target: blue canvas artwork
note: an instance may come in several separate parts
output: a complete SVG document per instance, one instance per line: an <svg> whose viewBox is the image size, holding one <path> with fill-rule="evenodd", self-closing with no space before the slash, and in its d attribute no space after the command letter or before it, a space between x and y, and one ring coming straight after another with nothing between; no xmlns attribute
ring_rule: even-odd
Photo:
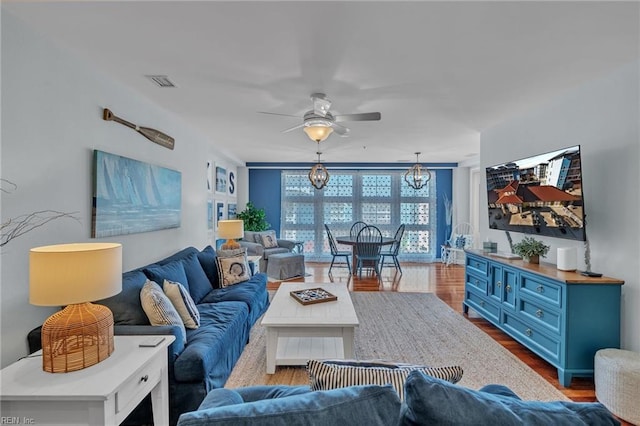
<svg viewBox="0 0 640 426"><path fill-rule="evenodd" d="M181 172L97 150L94 150L92 229L92 238L97 238L137 233L179 227L181 223Z"/></svg>
<svg viewBox="0 0 640 426"><path fill-rule="evenodd" d="M222 193L226 193L227 191L227 176L226 169L222 167L216 167L216 192Z"/></svg>
<svg viewBox="0 0 640 426"><path fill-rule="evenodd" d="M228 206L228 219L232 220L237 218L237 205L234 203L229 203Z"/></svg>

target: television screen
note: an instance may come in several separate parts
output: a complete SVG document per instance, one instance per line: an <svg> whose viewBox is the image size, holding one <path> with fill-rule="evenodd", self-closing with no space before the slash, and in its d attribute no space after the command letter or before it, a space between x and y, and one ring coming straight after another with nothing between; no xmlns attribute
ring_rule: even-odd
<svg viewBox="0 0 640 426"><path fill-rule="evenodd" d="M580 145L570 147L486 168L489 224L490 229L510 231L576 240L585 240L585 229L580 150Z"/></svg>

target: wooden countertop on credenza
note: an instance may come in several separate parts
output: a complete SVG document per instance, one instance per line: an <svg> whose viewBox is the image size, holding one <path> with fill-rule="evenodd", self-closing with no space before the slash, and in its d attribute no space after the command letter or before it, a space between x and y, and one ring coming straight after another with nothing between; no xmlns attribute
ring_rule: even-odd
<svg viewBox="0 0 640 426"><path fill-rule="evenodd" d="M521 259L509 259L497 256L493 256L488 252L478 249L467 249L465 251L478 256L484 257L493 261L516 267L537 274L570 284L604 284L623 285L625 281L618 279L604 276L600 277L588 277L574 271L564 271L558 270L554 264L543 262L536 264L530 263Z"/></svg>

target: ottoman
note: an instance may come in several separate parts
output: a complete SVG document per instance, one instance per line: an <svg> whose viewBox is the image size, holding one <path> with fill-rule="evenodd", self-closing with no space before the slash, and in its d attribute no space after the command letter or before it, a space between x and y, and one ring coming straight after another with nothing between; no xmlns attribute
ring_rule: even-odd
<svg viewBox="0 0 640 426"><path fill-rule="evenodd" d="M278 253L278 254L269 255L266 274L269 277L282 280L296 277L305 276L305 272L304 255L299 253Z"/></svg>
<svg viewBox="0 0 640 426"><path fill-rule="evenodd" d="M594 377L596 397L609 411L628 422L635 424L640 424L640 353L617 349L601 349L596 352L594 363Z"/></svg>

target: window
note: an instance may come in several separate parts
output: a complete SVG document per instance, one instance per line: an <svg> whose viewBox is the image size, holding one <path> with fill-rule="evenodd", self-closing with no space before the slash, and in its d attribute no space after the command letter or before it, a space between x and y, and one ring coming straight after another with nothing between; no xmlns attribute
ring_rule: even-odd
<svg viewBox="0 0 640 426"><path fill-rule="evenodd" d="M310 185L307 170L286 170L281 173L282 185L282 199L281 238L304 241L304 252L309 260L326 261L331 259L324 223L328 224L335 236L348 235L352 224L359 220L379 227L384 235L393 237L400 224L405 223L405 232L400 250L400 258L406 261L433 261L436 256L436 220L435 172L429 183L419 191L409 187L404 180L404 171L355 171L341 170L331 171L330 183L322 190L316 190Z"/></svg>

